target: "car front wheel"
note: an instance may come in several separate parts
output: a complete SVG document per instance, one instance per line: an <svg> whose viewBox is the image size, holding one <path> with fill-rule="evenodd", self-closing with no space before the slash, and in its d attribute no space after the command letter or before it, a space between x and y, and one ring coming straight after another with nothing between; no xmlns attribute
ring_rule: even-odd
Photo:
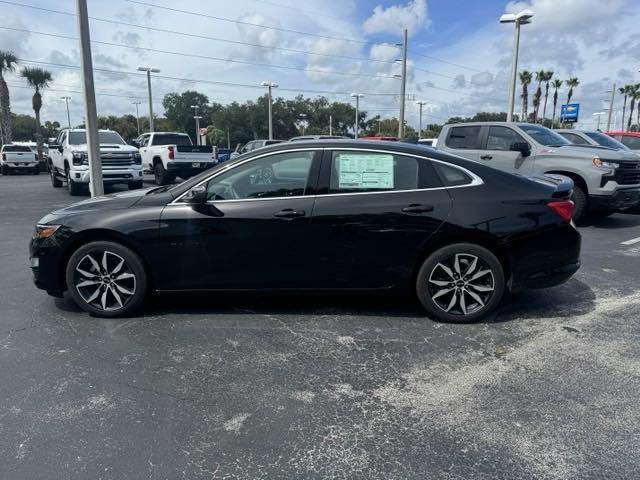
<svg viewBox="0 0 640 480"><path fill-rule="evenodd" d="M141 260L135 252L118 243L106 241L95 241L81 247L72 254L66 267L66 280L70 295L78 306L97 317L117 317L130 315L140 308L145 299L147 291L147 282L145 269Z"/></svg>
<svg viewBox="0 0 640 480"><path fill-rule="evenodd" d="M464 323L478 320L492 311L501 301L505 288L505 278L502 266L494 254L485 248L474 244L459 243L443 247L432 253L424 262L418 273L416 287L418 298L430 316L441 321L457 323Z"/></svg>

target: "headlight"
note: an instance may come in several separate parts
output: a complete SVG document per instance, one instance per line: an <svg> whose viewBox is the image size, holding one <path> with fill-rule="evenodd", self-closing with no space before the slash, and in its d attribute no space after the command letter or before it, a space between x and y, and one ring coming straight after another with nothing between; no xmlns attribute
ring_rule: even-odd
<svg viewBox="0 0 640 480"><path fill-rule="evenodd" d="M51 237L57 230L61 225L42 225L38 224L35 229L34 238L42 239Z"/></svg>
<svg viewBox="0 0 640 480"><path fill-rule="evenodd" d="M77 166L80 165L88 165L88 158L86 153L80 152L74 152L73 155L73 164Z"/></svg>
<svg viewBox="0 0 640 480"><path fill-rule="evenodd" d="M141 155L139 153L135 153L134 155L133 153L133 159L135 164L141 164Z"/></svg>
<svg viewBox="0 0 640 480"><path fill-rule="evenodd" d="M593 163L596 167L604 169L614 169L618 168L618 164L601 160L599 157L595 156L593 159Z"/></svg>

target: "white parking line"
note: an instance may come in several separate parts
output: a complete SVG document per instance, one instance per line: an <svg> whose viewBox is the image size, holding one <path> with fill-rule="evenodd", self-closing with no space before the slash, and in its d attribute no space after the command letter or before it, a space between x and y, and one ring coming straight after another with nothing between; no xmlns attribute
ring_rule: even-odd
<svg viewBox="0 0 640 480"><path fill-rule="evenodd" d="M638 237L631 239L620 243L623 245L632 245L636 243L640 243L640 237Z"/></svg>

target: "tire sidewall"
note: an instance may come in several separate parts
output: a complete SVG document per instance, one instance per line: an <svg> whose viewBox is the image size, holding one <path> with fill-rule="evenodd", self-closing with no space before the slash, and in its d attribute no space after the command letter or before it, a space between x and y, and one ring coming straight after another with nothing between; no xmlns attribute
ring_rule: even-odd
<svg viewBox="0 0 640 480"><path fill-rule="evenodd" d="M109 241L94 241L80 247L72 254L67 263L65 273L65 278L69 294L76 304L81 308L94 316L111 318L114 317L123 317L135 313L142 305L146 298L148 286L147 275L145 268L142 261L137 254L127 247L117 243ZM121 256L125 261L136 277L136 292L131 300L123 309L116 311L105 311L94 307L86 303L82 298L75 287L74 280L74 273L78 262L88 253L96 250L109 250Z"/></svg>
<svg viewBox="0 0 640 480"><path fill-rule="evenodd" d="M477 321L495 309L501 301L505 292L505 275L501 264L495 255L485 248L478 245L466 243L457 243L440 248L427 257L419 271L416 280L416 292L419 300L431 318L448 323L467 323ZM428 279L435 265L457 253L475 255L484 261L493 271L495 291L491 299L480 311L465 316L449 314L436 305L429 294L428 289Z"/></svg>
<svg viewBox="0 0 640 480"><path fill-rule="evenodd" d="M575 222L579 222L585 218L587 209L587 196L584 190L579 185L575 185L573 190L572 199L575 205L573 218Z"/></svg>

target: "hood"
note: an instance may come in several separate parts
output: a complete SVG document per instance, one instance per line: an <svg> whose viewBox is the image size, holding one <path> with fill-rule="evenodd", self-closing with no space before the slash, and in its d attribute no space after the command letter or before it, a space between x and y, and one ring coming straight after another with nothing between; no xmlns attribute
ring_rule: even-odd
<svg viewBox="0 0 640 480"><path fill-rule="evenodd" d="M152 189L140 189L138 190L126 191L92 198L81 201L52 212L52 215L60 216L68 214L103 210L108 209L110 210L118 208L128 208L134 205Z"/></svg>
<svg viewBox="0 0 640 480"><path fill-rule="evenodd" d="M640 155L631 151L621 150L616 150L605 147L586 145L562 145L564 146L544 147L541 153L548 154L553 154L564 155L576 157L583 157L591 159L596 156L605 159L617 160L638 161L640 160Z"/></svg>
<svg viewBox="0 0 640 480"><path fill-rule="evenodd" d="M111 144L100 144L100 152L124 152L137 153L138 149L134 147L129 145ZM88 147L85 143L80 145L74 145L70 146L71 150L75 152L87 152Z"/></svg>

